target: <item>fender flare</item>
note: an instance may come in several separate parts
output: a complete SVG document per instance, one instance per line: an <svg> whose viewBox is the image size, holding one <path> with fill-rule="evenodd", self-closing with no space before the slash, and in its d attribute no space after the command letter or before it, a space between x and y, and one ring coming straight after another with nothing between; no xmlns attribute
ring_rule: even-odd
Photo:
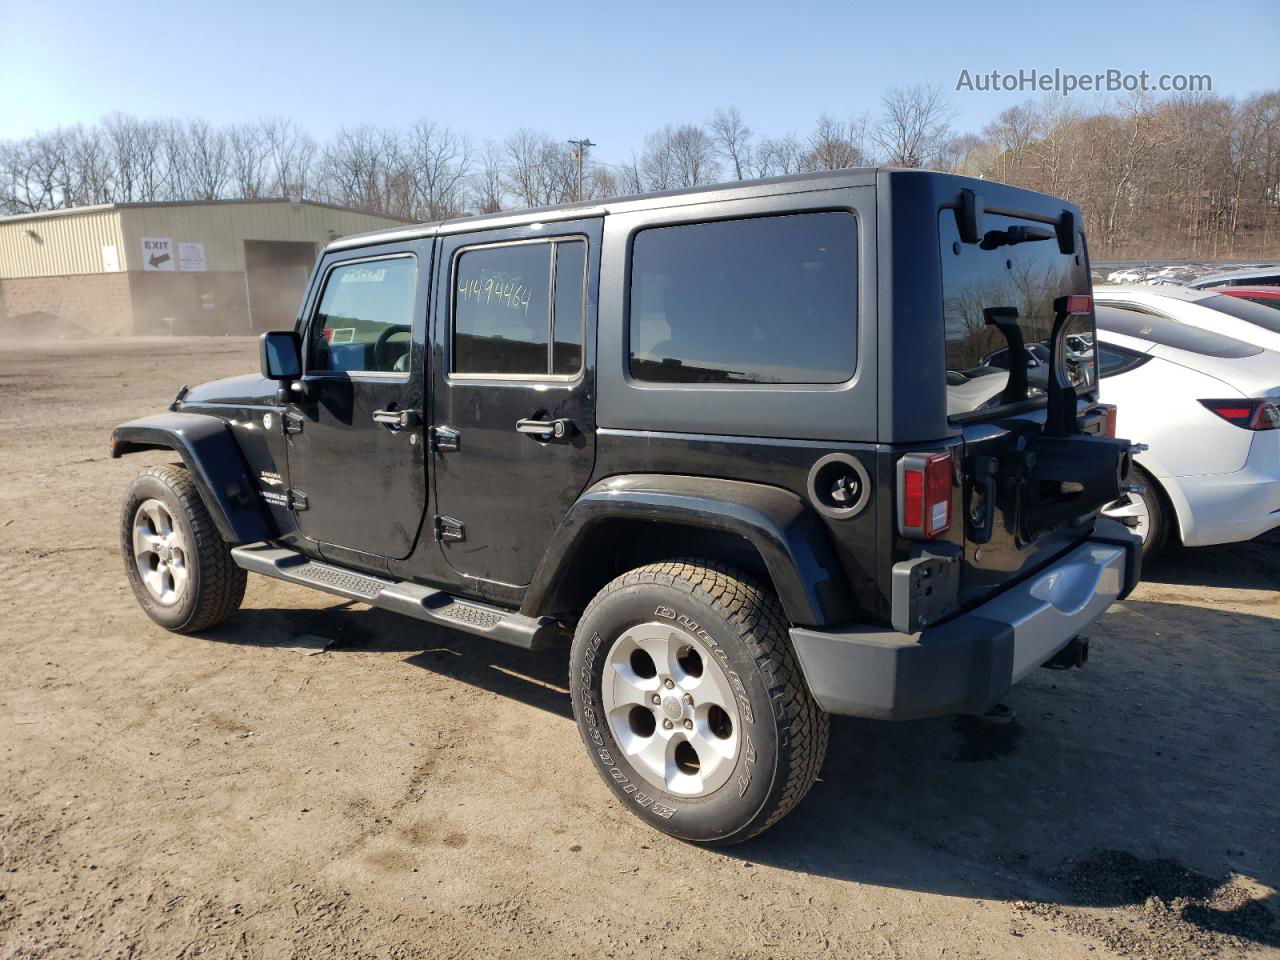
<svg viewBox="0 0 1280 960"><path fill-rule="evenodd" d="M272 528L251 480L242 454L228 424L218 417L202 414L174 412L141 418L117 426L112 432L111 457L117 458L125 454L150 449L172 449L177 452L191 475L201 497L223 539L230 543L249 543L273 538Z"/></svg>
<svg viewBox="0 0 1280 960"><path fill-rule="evenodd" d="M635 474L610 477L591 486L578 499L552 538L525 596L522 611L543 609L556 593L560 582L579 551L588 548L603 523L620 518L713 530L741 536L758 550L789 620L795 625L822 626L848 619L851 611L842 583L839 564L822 521L800 496L782 488L742 481L669 474Z"/></svg>

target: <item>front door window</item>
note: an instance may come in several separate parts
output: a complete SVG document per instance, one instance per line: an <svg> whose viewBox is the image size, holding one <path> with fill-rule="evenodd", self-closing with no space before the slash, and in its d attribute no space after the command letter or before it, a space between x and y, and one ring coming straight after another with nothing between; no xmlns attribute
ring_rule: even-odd
<svg viewBox="0 0 1280 960"><path fill-rule="evenodd" d="M398 257L338 265L330 271L310 332L308 370L312 372L330 371L352 373L408 373L416 280L416 260L412 257Z"/></svg>

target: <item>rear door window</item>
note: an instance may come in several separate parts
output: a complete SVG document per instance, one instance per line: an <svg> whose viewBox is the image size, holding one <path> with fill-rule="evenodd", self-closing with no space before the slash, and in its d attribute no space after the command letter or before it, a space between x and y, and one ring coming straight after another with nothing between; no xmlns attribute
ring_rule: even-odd
<svg viewBox="0 0 1280 960"><path fill-rule="evenodd" d="M498 244L464 249L456 258L454 273L452 374L456 375L535 378L576 376L581 371L585 312L586 242L577 237L547 241Z"/></svg>
<svg viewBox="0 0 1280 960"><path fill-rule="evenodd" d="M1041 400L1047 395L1049 344L1054 322L1054 301L1060 297L1090 291L1090 277L1079 254L1062 254L1051 226L986 212L982 222L986 237L982 243L961 243L955 210L943 209L939 218L949 415L955 418ZM1077 387L1088 388L1097 382L1092 326L1087 316L1073 317L1066 330L1068 376ZM1046 238L1010 244L998 240L1011 227L1040 227L1049 234ZM1002 312L989 323L986 310L1002 307Z"/></svg>
<svg viewBox="0 0 1280 960"><path fill-rule="evenodd" d="M822 212L651 228L637 233L632 247L629 326L631 375L638 380L671 383L759 383L836 384L852 378L856 364L857 222L850 213Z"/></svg>

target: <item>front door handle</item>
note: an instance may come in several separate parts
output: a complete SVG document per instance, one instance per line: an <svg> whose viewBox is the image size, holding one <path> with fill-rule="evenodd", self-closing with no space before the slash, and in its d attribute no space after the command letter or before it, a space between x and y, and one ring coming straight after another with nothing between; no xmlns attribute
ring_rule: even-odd
<svg viewBox="0 0 1280 960"><path fill-rule="evenodd" d="M372 419L377 423L399 429L416 425L419 419L416 411L406 410L380 409L373 412Z"/></svg>
<svg viewBox="0 0 1280 960"><path fill-rule="evenodd" d="M576 429L572 421L566 418L559 418L554 420L522 419L517 421L515 427L518 432L544 439L563 439L573 434Z"/></svg>

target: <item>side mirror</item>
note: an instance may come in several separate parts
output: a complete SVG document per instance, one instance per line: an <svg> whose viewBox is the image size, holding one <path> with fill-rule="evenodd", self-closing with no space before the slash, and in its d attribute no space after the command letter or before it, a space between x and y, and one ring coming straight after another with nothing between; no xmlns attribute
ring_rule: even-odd
<svg viewBox="0 0 1280 960"><path fill-rule="evenodd" d="M260 361L262 374L265 378L278 381L290 381L298 379L301 375L301 353L300 338L295 331L272 331L262 334L260 341Z"/></svg>

